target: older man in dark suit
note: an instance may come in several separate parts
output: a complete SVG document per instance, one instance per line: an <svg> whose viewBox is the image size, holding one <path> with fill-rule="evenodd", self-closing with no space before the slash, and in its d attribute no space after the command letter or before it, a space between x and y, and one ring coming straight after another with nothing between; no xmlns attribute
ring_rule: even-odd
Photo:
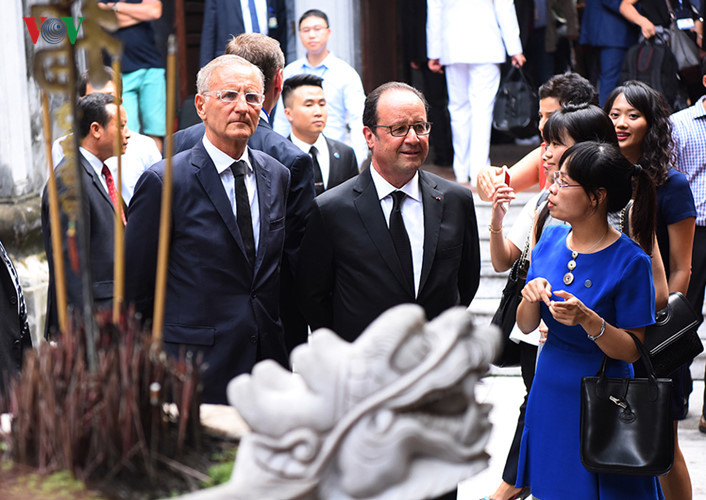
<svg viewBox="0 0 706 500"><path fill-rule="evenodd" d="M284 242L286 206L290 174L285 167L269 156L246 146L256 128L263 100L264 77L257 67L237 56L224 54L199 70L195 108L205 125L205 135L193 148L174 156L172 222L165 310L164 337L165 350L175 356L182 346L191 351L203 353L205 364L203 401L211 403L226 403L226 385L233 377L251 370L257 361L271 357L287 367L287 358L279 315L280 266ZM146 317L151 316L154 294L161 193L165 163L159 162L145 172L138 182L130 207L126 238L126 295Z"/></svg>
<svg viewBox="0 0 706 500"><path fill-rule="evenodd" d="M318 196L309 214L298 267L297 278L304 315L312 328L329 327L347 341L353 341L376 317L389 308L402 303L416 303L424 307L428 318L433 318L452 306L471 303L478 287L480 275L480 253L474 206L470 190L419 169L428 153L428 135L432 126L427 122L426 102L423 95L407 84L392 81L379 87L367 96L363 116L364 134L372 155L371 167L356 177ZM441 498L457 498L453 492Z"/></svg>
<svg viewBox="0 0 706 500"><path fill-rule="evenodd" d="M129 136L126 113L123 107L119 110L110 94L94 93L81 98L77 104L79 120L77 134L79 142L80 181L84 187L83 195L84 215L88 233L84 235L90 254L84 255L80 243L82 224L76 224L76 220L81 214L70 214L62 209L60 215L61 228L54 228L50 226L48 191L45 187L42 199L42 231L50 272L45 334L47 338L58 331L58 316L55 291L55 280L51 231L59 230L61 234L68 305L77 310L82 310L84 295L80 271L82 266L89 266L92 279L92 293L95 306L99 309L112 307L113 294L114 233L115 207L118 202L118 195L112 174L104 162L113 155L116 142L116 134L121 134L124 154ZM75 177L73 163L65 156L55 171L59 198L61 207L71 207L76 200L78 184L72 181ZM74 258L72 248L78 248L78 261Z"/></svg>
<svg viewBox="0 0 706 500"><path fill-rule="evenodd" d="M285 138L273 131L268 118L282 92L284 56L277 41L263 34L249 33L239 35L231 40L226 47L226 53L240 56L259 67L265 77L265 97L256 130L248 143L249 147L266 153L279 161L290 170L291 177L287 205L287 213L284 255L281 278L281 317L285 332L285 340L289 350L300 343L305 342L307 337L307 327L297 308L293 288L293 272L303 233L306 214L314 198L314 187L312 159ZM178 132L174 137L174 153L190 148L204 136L204 124L198 124Z"/></svg>
<svg viewBox="0 0 706 500"><path fill-rule="evenodd" d="M282 93L285 114L291 125L292 130L289 139L304 152L312 156L315 190L317 195L357 175L358 169L354 150L345 144L326 137L322 133L327 122L328 110L321 77L309 74L301 74L288 78L284 83Z"/></svg>

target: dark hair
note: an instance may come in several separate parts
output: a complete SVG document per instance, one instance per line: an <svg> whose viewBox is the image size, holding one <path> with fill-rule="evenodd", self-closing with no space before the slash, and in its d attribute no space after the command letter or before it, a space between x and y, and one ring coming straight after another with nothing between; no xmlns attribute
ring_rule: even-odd
<svg viewBox="0 0 706 500"><path fill-rule="evenodd" d="M105 107L114 102L113 96L109 94L99 93L93 93L80 98L77 103L78 125L78 139L82 140L88 135L92 123L96 122L103 127L106 127L111 117Z"/></svg>
<svg viewBox="0 0 706 500"><path fill-rule="evenodd" d="M553 141L562 142L565 133L576 142L595 141L608 143L618 146L618 141L613 123L606 113L596 105L590 104L571 105L570 104L553 114L547 121L543 130L543 138L547 144Z"/></svg>
<svg viewBox="0 0 706 500"><path fill-rule="evenodd" d="M616 212L627 205L633 194L633 177L636 181L634 211L631 225L633 238L648 255L652 253L653 239L656 210L656 191L652 179L644 169L634 165L622 155L617 145L592 141L586 141L574 145L565 152L560 162L561 166L566 165L566 171L573 180L579 183L590 197L597 198L599 190L606 190L607 212Z"/></svg>
<svg viewBox="0 0 706 500"><path fill-rule="evenodd" d="M670 114L669 109L662 95L643 82L631 80L613 90L604 104L604 110L609 114L617 97L622 94L628 103L640 112L646 120L648 127L642 143L641 154L637 162L651 175L656 185L661 185L666 181L669 168L674 164L674 143L672 137L672 127L669 118Z"/></svg>
<svg viewBox="0 0 706 500"><path fill-rule="evenodd" d="M329 22L328 16L322 11L318 9L310 9L303 13L299 19L298 23L298 27L301 27L301 23L306 19L310 17L315 17L323 19L325 22L327 27L330 27Z"/></svg>
<svg viewBox="0 0 706 500"><path fill-rule="evenodd" d="M87 90L87 86L90 82L91 75L89 69L80 74L78 90L80 97L85 97ZM109 66L104 66L103 70L107 78L106 84L110 81L115 82L115 75L113 69Z"/></svg>
<svg viewBox="0 0 706 500"><path fill-rule="evenodd" d="M364 125L372 129L377 123L377 108L379 99L382 94L389 90L405 90L413 93L421 100L427 113L429 112L428 104L423 94L415 88L405 83L393 81L382 84L375 89L366 97L364 107L362 119Z"/></svg>
<svg viewBox="0 0 706 500"><path fill-rule="evenodd" d="M323 78L310 74L300 74L291 77L284 81L281 96L286 108L289 104L288 100L291 94L294 90L302 86L314 86L323 88L322 81L323 83Z"/></svg>
<svg viewBox="0 0 706 500"><path fill-rule="evenodd" d="M566 73L552 76L549 80L539 87L538 95L540 99L551 97L557 99L562 107L568 104L584 104L582 103L598 104L598 95L594 88L588 80L576 73L566 72Z"/></svg>
<svg viewBox="0 0 706 500"><path fill-rule="evenodd" d="M271 86L277 71L283 68L285 64L285 58L278 41L268 36L261 33L243 33L230 39L225 48L225 53L239 56L258 67L262 72L264 76L264 92L267 92Z"/></svg>
<svg viewBox="0 0 706 500"><path fill-rule="evenodd" d="M705 75L706 77L706 57L701 59L701 72L702 80Z"/></svg>

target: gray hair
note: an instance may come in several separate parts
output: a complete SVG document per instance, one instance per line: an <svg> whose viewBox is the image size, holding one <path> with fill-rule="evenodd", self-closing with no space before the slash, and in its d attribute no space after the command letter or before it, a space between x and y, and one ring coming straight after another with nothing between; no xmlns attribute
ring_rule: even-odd
<svg viewBox="0 0 706 500"><path fill-rule="evenodd" d="M239 56L230 54L226 54L215 58L202 68L198 72L196 81L197 93L202 94L210 90L210 81L214 70L219 67L229 65L242 65L252 68L257 74L264 92L264 88L265 78L260 68Z"/></svg>

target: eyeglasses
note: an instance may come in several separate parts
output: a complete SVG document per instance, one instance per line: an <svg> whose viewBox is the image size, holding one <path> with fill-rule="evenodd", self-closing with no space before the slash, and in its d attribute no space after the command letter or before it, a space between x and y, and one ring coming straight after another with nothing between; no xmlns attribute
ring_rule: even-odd
<svg viewBox="0 0 706 500"><path fill-rule="evenodd" d="M325 30L328 29L328 26L314 26L312 27L300 28L300 33L304 34L308 34L313 31L316 35Z"/></svg>
<svg viewBox="0 0 706 500"><path fill-rule="evenodd" d="M562 173L558 171L554 171L553 174L554 183L560 188L573 187L583 187L579 184L569 184L561 177Z"/></svg>
<svg viewBox="0 0 706 500"><path fill-rule="evenodd" d="M246 103L252 106L257 106L263 103L265 98L263 94L253 93L245 93L233 90L220 90L218 91L208 91L203 93L202 95L206 96L210 94L216 95L219 100L223 102L232 103L236 102L242 94Z"/></svg>
<svg viewBox="0 0 706 500"><path fill-rule="evenodd" d="M413 129L416 135L421 136L428 135L431 130L432 122L420 122L409 125L404 124L388 126L386 125L375 125L371 128L387 128L392 136L397 137L405 137L408 133L410 129Z"/></svg>

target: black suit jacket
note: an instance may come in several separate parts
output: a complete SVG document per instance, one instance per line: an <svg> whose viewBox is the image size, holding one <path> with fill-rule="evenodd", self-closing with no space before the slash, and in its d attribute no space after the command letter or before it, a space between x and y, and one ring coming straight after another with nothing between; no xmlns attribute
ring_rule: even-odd
<svg viewBox="0 0 706 500"><path fill-rule="evenodd" d="M349 181L323 193L316 198L309 215L297 273L297 284L304 314L312 328L329 327L347 341L353 341L376 317L389 308L402 303L422 304L429 319L458 304L468 305L477 291L480 275L480 253L474 205L470 191L430 173L419 171L424 216L424 252L419 291L416 298L412 296L399 263L369 169Z"/></svg>
<svg viewBox="0 0 706 500"><path fill-rule="evenodd" d="M326 185L328 190L330 189L359 174L359 172L354 151L351 147L341 142L324 137L326 141L329 151L329 173ZM291 142L291 135L287 137Z"/></svg>
<svg viewBox="0 0 706 500"><path fill-rule="evenodd" d="M78 250L80 266L89 266L91 274L93 299L97 309L112 307L113 291L114 235L115 211L109 195L103 186L100 178L83 155L79 153L80 167L80 179L84 187L84 211L83 215L88 233L86 236L91 254L85 257L79 241L80 224L73 242ZM47 305L45 337L49 338L52 333L58 331L58 318L55 291L53 252L51 244L51 231L49 211L48 189L46 185L42 197L41 219L44 244L49 266L50 274ZM69 221L67 214L61 209L60 217L66 288L68 305L82 312L83 292L80 273L72 269L67 232ZM55 170L59 199L70 199L74 196L66 181L74 172L65 157Z"/></svg>
<svg viewBox="0 0 706 500"><path fill-rule="evenodd" d="M200 141L194 148L173 156L173 198L163 345L169 354L177 356L181 345L192 351L201 351L208 366L204 374L203 402L226 403L226 386L231 379L242 373L249 372L258 360L270 358L288 366L279 314L280 266L284 242L287 194L289 185L289 172L279 162L260 152L248 148L256 177L260 217L259 241L254 271L249 267L235 216L217 171L203 145ZM164 171L163 160L148 169L139 180L129 208L129 220L126 230L126 296L147 319L152 315L157 256L161 193Z"/></svg>
<svg viewBox="0 0 706 500"><path fill-rule="evenodd" d="M315 196L313 176L313 167L311 158L288 140L275 132L266 120L260 119L258 126L248 143L249 147L264 152L277 160L289 169L291 177L287 202L287 214L285 244L281 284L281 315L285 333L286 344L289 350L307 340L307 325L298 310L296 303L293 280L293 274L305 226L305 218ZM201 123L176 132L174 136L174 154L200 144L205 132L205 125Z"/></svg>
<svg viewBox="0 0 706 500"><path fill-rule="evenodd" d="M24 351L32 346L31 337L26 317L20 317L18 306L18 295L9 269L0 257L0 396L7 396L10 384L10 378L19 374L22 366Z"/></svg>
<svg viewBox="0 0 706 500"><path fill-rule="evenodd" d="M226 45L229 41L231 36L237 36L245 31L240 0L205 0L201 37L200 58L200 66L202 67L217 56L224 54ZM279 41L283 53L287 55L287 21L285 0L268 0L268 26L274 18L277 26L271 27L266 31L265 26L260 26L262 32Z"/></svg>

